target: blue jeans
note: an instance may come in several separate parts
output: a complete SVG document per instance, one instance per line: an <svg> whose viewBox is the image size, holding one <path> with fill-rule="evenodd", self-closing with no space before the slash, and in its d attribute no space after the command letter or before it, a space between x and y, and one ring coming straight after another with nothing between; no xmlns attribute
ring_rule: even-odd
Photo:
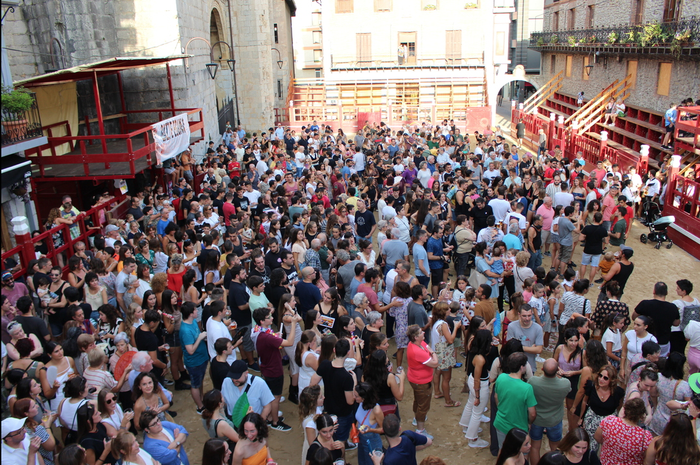
<svg viewBox="0 0 700 465"><path fill-rule="evenodd" d="M534 272L536 268L542 265L542 258L541 251L538 251L534 252L530 252L531 254L529 261L527 266Z"/></svg>
<svg viewBox="0 0 700 465"><path fill-rule="evenodd" d="M375 450L383 451L383 446L381 438L378 433L359 433L358 454L358 465L373 465L372 459L370 458L370 454Z"/></svg>
<svg viewBox="0 0 700 465"><path fill-rule="evenodd" d="M539 426L532 424L530 428L530 436L532 440L539 441L543 439L545 433L550 441L555 442L561 441L563 436L563 423L561 420L556 426L552 427L545 427Z"/></svg>
<svg viewBox="0 0 700 465"><path fill-rule="evenodd" d="M355 420L353 412L345 417L338 417L338 426L334 434L334 439L340 441L345 442L348 440L352 424L353 424Z"/></svg>
<svg viewBox="0 0 700 465"><path fill-rule="evenodd" d="M301 178L303 171L304 168L302 167L297 167L296 170L296 176L294 177L298 178L296 179Z"/></svg>
<svg viewBox="0 0 700 465"><path fill-rule="evenodd" d="M417 279L419 283L428 289L430 289L430 277L428 276L416 276Z"/></svg>

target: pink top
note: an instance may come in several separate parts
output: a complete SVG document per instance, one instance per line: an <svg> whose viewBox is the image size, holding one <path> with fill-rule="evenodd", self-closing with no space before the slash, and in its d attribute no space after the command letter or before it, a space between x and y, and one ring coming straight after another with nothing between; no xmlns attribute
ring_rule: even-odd
<svg viewBox="0 0 700 465"><path fill-rule="evenodd" d="M602 216L603 214L603 221L610 221L610 219L615 210L616 203L613 197L609 195L606 195L603 200L602 205L603 211Z"/></svg>
<svg viewBox="0 0 700 465"><path fill-rule="evenodd" d="M554 218L554 208L547 208L547 206L543 204L537 209L536 214L541 215L543 219L543 225L542 229L550 232L551 228L552 222Z"/></svg>

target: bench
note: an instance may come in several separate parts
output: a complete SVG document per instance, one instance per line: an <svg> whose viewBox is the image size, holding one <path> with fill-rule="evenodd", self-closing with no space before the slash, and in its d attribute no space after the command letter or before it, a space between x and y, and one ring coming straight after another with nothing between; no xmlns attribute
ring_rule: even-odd
<svg viewBox="0 0 700 465"><path fill-rule="evenodd" d="M651 130L659 131L660 132L665 133L665 130L663 126L659 124L655 124L635 118L628 116L623 117L618 117L618 119L625 120L630 122L647 128Z"/></svg>
<svg viewBox="0 0 700 465"><path fill-rule="evenodd" d="M608 140L607 143L608 146L622 152L624 152L633 157L641 160L641 153L612 140ZM592 132L587 132L586 136L596 140L601 141L602 139L600 134ZM648 163L651 168L659 169L659 165L657 161L649 157L648 159Z"/></svg>
<svg viewBox="0 0 700 465"><path fill-rule="evenodd" d="M569 117L570 115L565 114L565 113L550 107L546 105L539 105L539 108L546 111L547 113L548 114L544 116L548 116L550 112L551 113L555 113L555 115L564 117L565 119Z"/></svg>
<svg viewBox="0 0 700 465"><path fill-rule="evenodd" d="M623 129L616 126L603 126L606 130L615 132L622 135L638 141L642 143L650 146L661 152L672 154L673 150L664 148L661 145L661 143L657 142L633 133Z"/></svg>
<svg viewBox="0 0 700 465"><path fill-rule="evenodd" d="M571 104L555 98L554 99L554 96L549 99L552 103L553 103L564 106L571 109L575 113L580 107L574 104Z"/></svg>

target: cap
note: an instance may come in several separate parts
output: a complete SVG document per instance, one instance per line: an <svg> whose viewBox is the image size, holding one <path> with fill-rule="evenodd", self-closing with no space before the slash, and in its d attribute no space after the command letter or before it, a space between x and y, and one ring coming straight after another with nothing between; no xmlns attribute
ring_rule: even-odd
<svg viewBox="0 0 700 465"><path fill-rule="evenodd" d="M621 251L625 256L628 259L632 257L634 253L633 249L630 247L625 245L621 245L620 247Z"/></svg>
<svg viewBox="0 0 700 465"><path fill-rule="evenodd" d="M105 231L106 234L110 234L109 233L118 231L120 229L115 225L111 225L106 226Z"/></svg>
<svg viewBox="0 0 700 465"><path fill-rule="evenodd" d="M242 360L236 360L231 366L227 376L233 379L239 379L242 375L248 371L248 366L246 362Z"/></svg>
<svg viewBox="0 0 700 465"><path fill-rule="evenodd" d="M6 271L2 273L2 280L4 281L9 279L13 277L12 273L8 271Z"/></svg>
<svg viewBox="0 0 700 465"><path fill-rule="evenodd" d="M25 423L27 418L20 419L18 418L11 417L2 421L2 440L8 435L22 428Z"/></svg>
<svg viewBox="0 0 700 465"><path fill-rule="evenodd" d="M700 394L700 373L695 373L691 375L690 374L688 381L689 384L692 391L697 394ZM4 428L3 430L3 435L4 433Z"/></svg>

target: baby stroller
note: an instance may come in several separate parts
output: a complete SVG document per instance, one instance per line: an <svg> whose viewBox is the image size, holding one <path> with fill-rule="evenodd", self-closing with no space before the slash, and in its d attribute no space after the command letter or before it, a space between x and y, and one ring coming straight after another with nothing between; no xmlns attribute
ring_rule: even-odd
<svg viewBox="0 0 700 465"><path fill-rule="evenodd" d="M669 249L672 248L673 244L672 240L668 237L667 232L668 227L675 222L675 216L664 216L648 224L650 231L648 235L644 234L640 235L640 241L645 244L649 241L656 242L655 248L660 249L662 242L668 242L665 248Z"/></svg>
<svg viewBox="0 0 700 465"><path fill-rule="evenodd" d="M656 202L647 197L643 201L640 221L645 225L650 227L655 221L661 217L661 210L660 205Z"/></svg>

